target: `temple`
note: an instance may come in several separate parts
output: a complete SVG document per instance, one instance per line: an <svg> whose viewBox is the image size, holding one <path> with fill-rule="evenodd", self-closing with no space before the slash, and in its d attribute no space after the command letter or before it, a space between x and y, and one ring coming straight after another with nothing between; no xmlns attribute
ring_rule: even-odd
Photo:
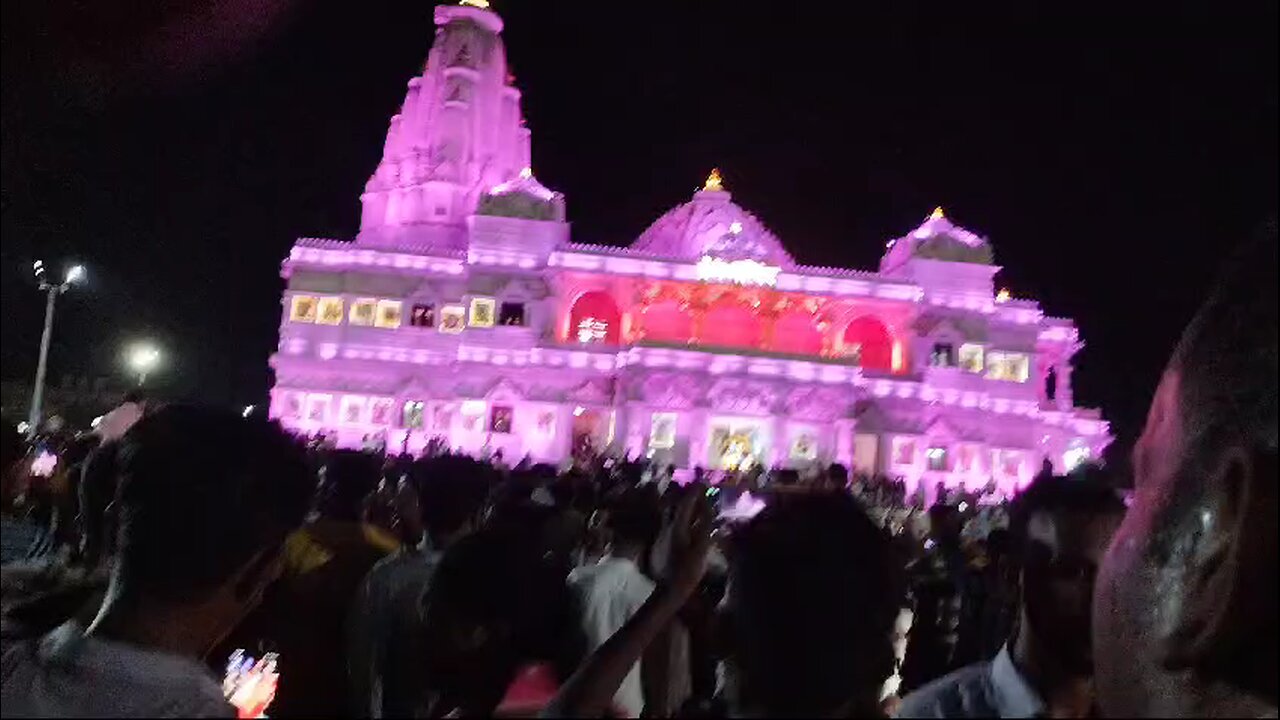
<svg viewBox="0 0 1280 720"><path fill-rule="evenodd" d="M1073 405L1070 360L1083 344L1071 320L1046 316L1036 302L996 292L993 249L986 239L957 226L939 209L887 247L877 272L799 265L762 221L734 202L725 180L714 170L700 191L659 218L627 247L574 244L566 217L565 197L541 185L530 170L530 135L506 64L500 16L474 3L436 8L436 36L422 75L411 79L401 111L391 119L382 158L362 194L362 222L355 240L300 238L281 267L286 283L270 413L292 430L327 433L345 447L383 436L389 449L415 451L437 436L453 447L556 462L585 446L651 457L684 469L793 466L830 461L906 479L907 485L996 486L1008 493L1026 485L1047 459L1060 472L1101 453L1112 437L1100 413Z"/></svg>

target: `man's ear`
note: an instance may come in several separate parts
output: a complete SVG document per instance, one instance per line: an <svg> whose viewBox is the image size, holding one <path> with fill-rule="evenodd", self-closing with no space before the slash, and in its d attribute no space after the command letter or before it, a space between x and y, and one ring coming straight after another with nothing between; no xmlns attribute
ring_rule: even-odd
<svg viewBox="0 0 1280 720"><path fill-rule="evenodd" d="M1192 670L1205 677L1225 674L1238 681L1246 665L1264 666L1256 669L1271 676L1268 682L1275 688L1274 661L1268 670L1261 654L1275 658L1276 626L1276 472L1275 453L1252 452L1241 446L1231 446L1220 454L1204 479L1203 499L1183 522L1184 531L1202 534L1181 569L1185 575L1178 589L1183 595L1180 615L1165 638L1160 638L1160 663L1169 670Z"/></svg>

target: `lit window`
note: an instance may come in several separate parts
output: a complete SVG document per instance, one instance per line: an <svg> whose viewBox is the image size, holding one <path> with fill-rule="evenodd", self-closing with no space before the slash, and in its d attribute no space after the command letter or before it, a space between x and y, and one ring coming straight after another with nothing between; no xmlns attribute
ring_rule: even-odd
<svg viewBox="0 0 1280 720"><path fill-rule="evenodd" d="M513 409L509 406L499 406L495 405L492 409L490 419L489 430L494 433L507 434L512 431L513 417Z"/></svg>
<svg viewBox="0 0 1280 720"><path fill-rule="evenodd" d="M813 437L808 434L801 434L794 438L790 452L791 459L805 461L812 460L817 457L817 447Z"/></svg>
<svg viewBox="0 0 1280 720"><path fill-rule="evenodd" d="M464 331L465 325L465 308L460 305L446 305L441 310L441 315L439 329L443 333L458 334Z"/></svg>
<svg viewBox="0 0 1280 720"><path fill-rule="evenodd" d="M460 412L462 416L462 425L464 430L472 432L478 432L483 430L482 424L486 414L487 404L482 400L466 400L461 403Z"/></svg>
<svg viewBox="0 0 1280 720"><path fill-rule="evenodd" d="M343 299L339 297L323 297L319 299L317 320L318 324L337 325L341 324L343 318L344 304Z"/></svg>
<svg viewBox="0 0 1280 720"><path fill-rule="evenodd" d="M307 295L296 295L292 297L290 317L291 321L298 322L314 323L316 321L318 300L316 297Z"/></svg>
<svg viewBox="0 0 1280 720"><path fill-rule="evenodd" d="M1078 446L1066 451L1063 456L1063 464L1065 471L1069 473L1090 459L1091 454L1088 447Z"/></svg>
<svg viewBox="0 0 1280 720"><path fill-rule="evenodd" d="M666 413L654 413L651 422L651 432L649 448L662 449L674 447L677 424L677 414L668 412Z"/></svg>
<svg viewBox="0 0 1280 720"><path fill-rule="evenodd" d="M900 466L911 465L915 465L915 442L908 438L904 438L898 437L894 441L893 463Z"/></svg>
<svg viewBox="0 0 1280 720"><path fill-rule="evenodd" d="M956 359L954 347L951 343L936 343L933 347L930 357L930 365L934 367L954 367L956 364Z"/></svg>
<svg viewBox="0 0 1280 720"><path fill-rule="evenodd" d="M433 328L435 325L435 317L434 306L429 304L414 304L411 310L410 319L410 325L414 327Z"/></svg>
<svg viewBox="0 0 1280 720"><path fill-rule="evenodd" d="M525 308L523 303L515 302L504 302L500 305L498 322L501 326L525 326Z"/></svg>
<svg viewBox="0 0 1280 720"><path fill-rule="evenodd" d="M490 328L494 326L495 322L495 318L496 302L491 298L472 298L470 305L470 326L481 328Z"/></svg>
<svg viewBox="0 0 1280 720"><path fill-rule="evenodd" d="M402 409L402 425L407 429L414 430L423 428L424 424L424 419L425 403L421 401L410 400L405 402Z"/></svg>
<svg viewBox="0 0 1280 720"><path fill-rule="evenodd" d="M1022 467L1022 454L1017 451L1007 451L997 451L996 456L996 465L1000 470L1003 475L1010 477L1016 477L1020 475Z"/></svg>
<svg viewBox="0 0 1280 720"><path fill-rule="evenodd" d="M371 423L377 425L390 425L393 420L393 400L386 398L377 398L370 401L370 407Z"/></svg>
<svg viewBox="0 0 1280 720"><path fill-rule="evenodd" d="M987 353L986 362L987 378L1004 381L1025 382L1029 376L1029 356L1024 353L1017 353L992 351Z"/></svg>
<svg viewBox="0 0 1280 720"><path fill-rule="evenodd" d="M603 320L592 317L585 317L579 324L577 330L577 338L580 343L597 343L605 341L608 331L608 323Z"/></svg>
<svg viewBox="0 0 1280 720"><path fill-rule="evenodd" d="M343 396L341 404L341 408L340 419L343 424L358 424L364 422L364 410L367 402L367 398L360 396Z"/></svg>
<svg viewBox="0 0 1280 720"><path fill-rule="evenodd" d="M930 447L926 453L928 464L928 469L932 471L948 471L948 453L946 449L942 447Z"/></svg>
<svg viewBox="0 0 1280 720"><path fill-rule="evenodd" d="M288 419L298 419L302 417L302 408L303 398L300 393L289 392L284 394L282 405L282 416Z"/></svg>
<svg viewBox="0 0 1280 720"><path fill-rule="evenodd" d="M961 344L959 351L959 365L964 371L974 373L982 373L984 366L984 349L982 345L971 343Z"/></svg>
<svg viewBox="0 0 1280 720"><path fill-rule="evenodd" d="M377 304L377 312L375 322L375 326L382 328L397 328L401 325L402 313L402 304L400 301L388 300L380 300Z"/></svg>
<svg viewBox="0 0 1280 720"><path fill-rule="evenodd" d="M353 325L362 326L373 326L376 315L377 300L370 298L360 298L353 300L349 315L349 323Z"/></svg>
<svg viewBox="0 0 1280 720"><path fill-rule="evenodd" d="M326 422L328 418L329 409L331 401L331 396L326 394L314 394L308 396L306 402L306 420L313 422Z"/></svg>

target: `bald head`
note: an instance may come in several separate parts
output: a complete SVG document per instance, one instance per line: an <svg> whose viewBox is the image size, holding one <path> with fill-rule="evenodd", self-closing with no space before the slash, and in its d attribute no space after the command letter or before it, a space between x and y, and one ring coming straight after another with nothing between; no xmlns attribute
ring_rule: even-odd
<svg viewBox="0 0 1280 720"><path fill-rule="evenodd" d="M1096 585L1094 619L1096 678L1100 704L1108 715L1171 715L1276 712L1276 659L1277 247L1274 227L1233 256L1210 296L1185 331L1155 394L1144 431L1134 450L1135 499L1108 552Z"/></svg>

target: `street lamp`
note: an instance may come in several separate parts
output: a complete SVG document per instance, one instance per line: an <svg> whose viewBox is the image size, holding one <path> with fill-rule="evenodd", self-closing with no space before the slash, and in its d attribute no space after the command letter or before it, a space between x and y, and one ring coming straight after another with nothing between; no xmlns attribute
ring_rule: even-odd
<svg viewBox="0 0 1280 720"><path fill-rule="evenodd" d="M83 265L73 265L67 269L61 282L51 282L46 267L42 261L36 260L33 264L33 272L39 284L39 289L47 293L44 323L38 358L37 370L27 422L27 435L32 438L37 433L41 423L44 386L47 370L47 360L51 339L51 334L57 296L85 279L86 271Z"/></svg>
<svg viewBox="0 0 1280 720"><path fill-rule="evenodd" d="M159 349L149 343L141 342L130 347L127 354L127 363L132 371L138 374L138 385L142 386L145 382L147 375L158 366L161 358L161 353Z"/></svg>

